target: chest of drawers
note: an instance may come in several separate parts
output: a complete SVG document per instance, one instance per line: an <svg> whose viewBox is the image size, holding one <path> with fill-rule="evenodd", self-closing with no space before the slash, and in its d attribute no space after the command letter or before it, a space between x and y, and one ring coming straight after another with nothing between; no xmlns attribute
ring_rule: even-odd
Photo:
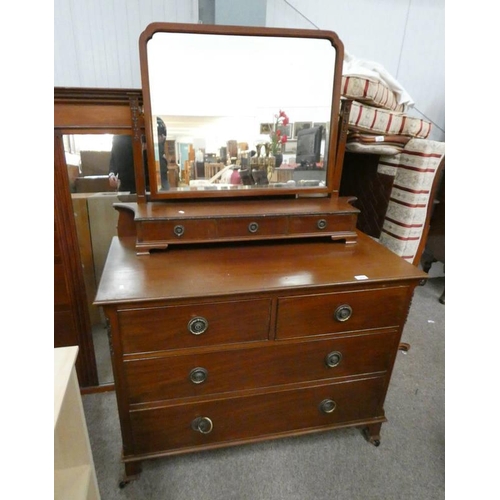
<svg viewBox="0 0 500 500"><path fill-rule="evenodd" d="M383 407L400 338L415 287L426 275L362 234L357 234L357 244L312 241L238 244L200 248L192 246L137 257L134 238L115 238L112 243L95 303L103 307L110 324L110 338L121 431L126 479L136 476L144 459L350 426L363 428L370 442L378 444L381 424L386 421Z"/></svg>

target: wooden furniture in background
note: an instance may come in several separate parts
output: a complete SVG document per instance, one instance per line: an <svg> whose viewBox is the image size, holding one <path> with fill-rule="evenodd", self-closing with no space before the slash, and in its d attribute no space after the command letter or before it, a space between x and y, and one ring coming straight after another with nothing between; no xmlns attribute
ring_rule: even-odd
<svg viewBox="0 0 500 500"><path fill-rule="evenodd" d="M89 439L76 371L74 367L78 352L78 346L58 348L54 349L54 499L59 500L80 499L99 500L100 496Z"/></svg>
<svg viewBox="0 0 500 500"><path fill-rule="evenodd" d="M92 290L86 290L86 278L82 268L83 261L80 252L64 149L62 138L64 134L106 133L117 134L131 134L133 138L136 169L136 184L141 193L145 193L141 136L143 124L139 110L142 103L142 94L140 90L132 89L112 89L54 88L54 208L55 237L54 246L54 347L79 345L79 353L76 365L79 383L90 392L99 385L87 297L91 300L94 298Z"/></svg>
<svg viewBox="0 0 500 500"><path fill-rule="evenodd" d="M429 229L425 249L422 258L422 267L425 272L429 272L433 263L438 262L445 263L445 174L444 169L439 183L432 213L430 220ZM439 299L443 305L445 302L445 291L443 288L443 292Z"/></svg>

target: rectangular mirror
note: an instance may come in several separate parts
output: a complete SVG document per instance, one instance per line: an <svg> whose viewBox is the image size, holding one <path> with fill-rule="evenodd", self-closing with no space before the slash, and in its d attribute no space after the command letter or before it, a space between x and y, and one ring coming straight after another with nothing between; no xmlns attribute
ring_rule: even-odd
<svg viewBox="0 0 500 500"><path fill-rule="evenodd" d="M343 53L343 46L335 33L319 31L152 23L140 36L140 51L151 199L235 196L252 196L306 193L330 193L333 189Z"/></svg>

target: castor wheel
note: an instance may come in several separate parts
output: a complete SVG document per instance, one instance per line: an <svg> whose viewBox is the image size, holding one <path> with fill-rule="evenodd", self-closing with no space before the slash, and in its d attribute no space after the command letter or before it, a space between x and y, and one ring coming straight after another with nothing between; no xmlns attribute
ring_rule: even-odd
<svg viewBox="0 0 500 500"><path fill-rule="evenodd" d="M373 445L377 447L380 446L380 440L378 439L374 439L376 440L371 441Z"/></svg>
<svg viewBox="0 0 500 500"><path fill-rule="evenodd" d="M131 481L125 480L121 480L119 484L119 488L122 489L126 487L129 483Z"/></svg>

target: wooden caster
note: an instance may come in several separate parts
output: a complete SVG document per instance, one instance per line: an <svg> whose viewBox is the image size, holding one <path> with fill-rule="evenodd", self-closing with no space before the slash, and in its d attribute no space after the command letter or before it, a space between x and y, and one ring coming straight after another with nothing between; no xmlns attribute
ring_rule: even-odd
<svg viewBox="0 0 500 500"><path fill-rule="evenodd" d="M364 429L363 427L363 433L368 442L372 444L377 447L380 446L381 441L380 440L380 432L382 423L376 423L378 424L373 424L365 427Z"/></svg>

